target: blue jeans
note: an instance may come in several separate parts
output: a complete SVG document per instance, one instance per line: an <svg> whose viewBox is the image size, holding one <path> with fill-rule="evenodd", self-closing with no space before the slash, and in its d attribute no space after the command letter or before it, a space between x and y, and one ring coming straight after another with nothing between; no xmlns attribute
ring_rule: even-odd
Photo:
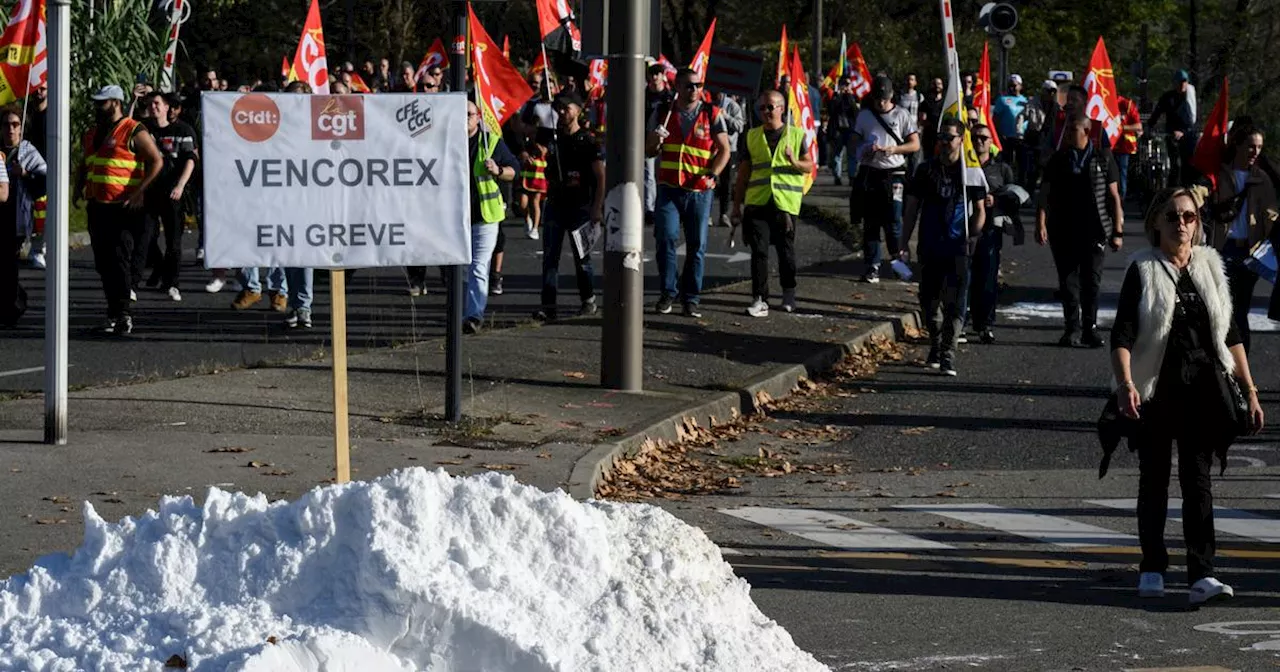
<svg viewBox="0 0 1280 672"><path fill-rule="evenodd" d="M288 288L288 309L293 310L300 310L310 313L313 299L313 290L314 270L310 268L283 268Z"/></svg>
<svg viewBox="0 0 1280 672"><path fill-rule="evenodd" d="M832 131L828 136L829 140L828 163L834 177L838 179L846 176L845 166L847 158L847 176L852 178L856 171L857 165L847 150L852 134L852 129Z"/></svg>
<svg viewBox="0 0 1280 672"><path fill-rule="evenodd" d="M645 159L644 166L644 209L646 213L653 213L656 209L657 182L656 179L657 161L656 157L650 157Z"/></svg>
<svg viewBox="0 0 1280 672"><path fill-rule="evenodd" d="M471 228L472 242L472 259L469 269L465 297L464 320L483 321L488 296L489 270L498 235L500 224L473 223Z"/></svg>
<svg viewBox="0 0 1280 672"><path fill-rule="evenodd" d="M1116 153L1113 155L1117 166L1119 174L1118 190L1122 201L1126 198L1127 194L1128 173L1130 164L1131 154Z"/></svg>
<svg viewBox="0 0 1280 672"><path fill-rule="evenodd" d="M703 270L709 219L713 196L713 191L691 191L666 185L658 185L655 218L656 256L661 293L671 299L681 294L682 301L696 305L699 301L703 278ZM678 241L682 229L686 246L686 255L678 293L676 266Z"/></svg>
<svg viewBox="0 0 1280 672"><path fill-rule="evenodd" d="M267 283L268 291L278 293L287 293L289 285L285 268L280 267L270 267L267 274ZM262 293L262 287L260 276L260 269L256 267L240 269L239 274L241 282L246 290L255 293Z"/></svg>
<svg viewBox="0 0 1280 672"><path fill-rule="evenodd" d="M547 205L544 212L542 240L543 249L541 302L544 308L552 312L556 311L557 303L560 259L565 240L575 230L590 221L589 212L583 208L572 206L560 206L552 199ZM579 258L570 241L570 252L573 259L580 299L584 302L594 297L593 274L593 266L589 255L584 259Z"/></svg>

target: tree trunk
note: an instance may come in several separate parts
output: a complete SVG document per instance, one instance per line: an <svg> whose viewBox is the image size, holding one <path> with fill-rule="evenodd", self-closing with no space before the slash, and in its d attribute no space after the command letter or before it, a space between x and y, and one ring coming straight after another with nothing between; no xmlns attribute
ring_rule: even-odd
<svg viewBox="0 0 1280 672"><path fill-rule="evenodd" d="M1189 0L1189 14L1188 18L1189 42L1188 67L1191 81L1194 86L1199 81L1198 73L1198 0Z"/></svg>

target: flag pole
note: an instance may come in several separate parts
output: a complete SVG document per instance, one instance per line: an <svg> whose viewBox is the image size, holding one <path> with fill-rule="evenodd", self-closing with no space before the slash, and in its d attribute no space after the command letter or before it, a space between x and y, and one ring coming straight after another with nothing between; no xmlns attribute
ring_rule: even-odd
<svg viewBox="0 0 1280 672"><path fill-rule="evenodd" d="M544 38L540 42L541 51L544 62L544 86L546 90L548 101L552 101L552 93L550 85L551 64L548 57ZM553 124L552 130L553 142L556 146L558 152L558 124ZM561 165L561 161L557 159L556 163L558 179L563 183L563 174Z"/></svg>

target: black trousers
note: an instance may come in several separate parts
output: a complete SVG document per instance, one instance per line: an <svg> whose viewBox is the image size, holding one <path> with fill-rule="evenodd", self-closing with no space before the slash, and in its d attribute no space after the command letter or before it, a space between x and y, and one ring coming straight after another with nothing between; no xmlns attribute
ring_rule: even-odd
<svg viewBox="0 0 1280 672"><path fill-rule="evenodd" d="M143 215L141 228L133 233L132 259L130 269L130 284L131 288L139 287L148 264L151 247L157 236L157 224L147 207L142 210Z"/></svg>
<svg viewBox="0 0 1280 672"><path fill-rule="evenodd" d="M92 202L87 207L88 227L96 270L100 276L107 304L108 318L115 319L130 313L130 292L132 287L135 264L135 244L145 233L148 217L143 209L126 209L123 204L114 203L108 204Z"/></svg>
<svg viewBox="0 0 1280 672"><path fill-rule="evenodd" d="M147 207L153 233L148 250L149 264L154 268L153 275L160 277L160 288L178 287L182 256L182 238L184 234L183 217L183 202L170 199L167 193L148 200ZM160 236L155 233L163 233L164 243L163 249L159 243Z"/></svg>
<svg viewBox="0 0 1280 672"><path fill-rule="evenodd" d="M1258 275L1246 267L1244 262L1248 259L1249 253L1246 248L1233 246L1229 241L1222 254L1231 294L1233 319L1247 353L1251 348L1251 333L1249 323L1249 312L1251 308L1252 298L1258 279Z"/></svg>
<svg viewBox="0 0 1280 672"><path fill-rule="evenodd" d="M920 258L919 289L918 297L932 347L942 356L950 357L954 353L963 318L960 308L962 292L967 285L970 269L969 258L965 255Z"/></svg>
<svg viewBox="0 0 1280 672"><path fill-rule="evenodd" d="M1004 232L1003 228L987 225L981 233L974 250L971 263L971 281L969 285L969 311L975 328L980 331L990 328L995 322L999 291L999 276Z"/></svg>
<svg viewBox="0 0 1280 672"><path fill-rule="evenodd" d="M1083 329L1089 330L1096 327L1104 253L1101 245L1069 239L1057 241L1052 231L1049 235L1051 250L1058 277L1066 331L1074 333Z"/></svg>
<svg viewBox="0 0 1280 672"><path fill-rule="evenodd" d="M1163 540L1168 508L1168 493L1173 451L1172 444L1177 443L1178 476L1182 497L1183 532L1187 550L1187 567L1189 584L1214 574L1215 534L1210 472L1216 446L1205 434L1204 408L1217 401L1212 397L1219 393L1210 379L1200 384L1172 390L1162 385L1151 402L1144 405L1142 412L1145 418L1141 435L1130 440L1138 452L1140 469L1137 511L1142 558L1139 571L1163 573L1168 567L1168 553ZM1162 406L1161 399L1170 399L1174 407Z"/></svg>
<svg viewBox="0 0 1280 672"><path fill-rule="evenodd" d="M771 203L761 206L747 206L743 211L744 241L751 247L752 294L767 300L769 296L769 251L771 246L777 250L780 284L784 290L795 289L796 283L795 229L787 230L787 217Z"/></svg>
<svg viewBox="0 0 1280 672"><path fill-rule="evenodd" d="M719 212L721 217L730 213L731 198L734 185L734 177L738 162L738 155L736 150L731 152L730 156L730 160L717 180L715 192L717 201L719 205Z"/></svg>
<svg viewBox="0 0 1280 672"><path fill-rule="evenodd" d="M0 326L13 327L25 312L27 307L27 296L25 291L19 283L19 265L18 254L23 241L23 237L15 237L10 239L11 246L0 246Z"/></svg>

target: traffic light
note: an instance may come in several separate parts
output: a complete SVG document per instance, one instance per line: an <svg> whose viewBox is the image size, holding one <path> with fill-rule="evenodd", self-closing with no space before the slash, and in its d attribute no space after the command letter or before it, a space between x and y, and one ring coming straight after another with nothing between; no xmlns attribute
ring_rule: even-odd
<svg viewBox="0 0 1280 672"><path fill-rule="evenodd" d="M1018 13L1013 4L988 2L981 8L979 15L979 26L993 34L1003 34L1011 32L1016 28L1018 21Z"/></svg>

